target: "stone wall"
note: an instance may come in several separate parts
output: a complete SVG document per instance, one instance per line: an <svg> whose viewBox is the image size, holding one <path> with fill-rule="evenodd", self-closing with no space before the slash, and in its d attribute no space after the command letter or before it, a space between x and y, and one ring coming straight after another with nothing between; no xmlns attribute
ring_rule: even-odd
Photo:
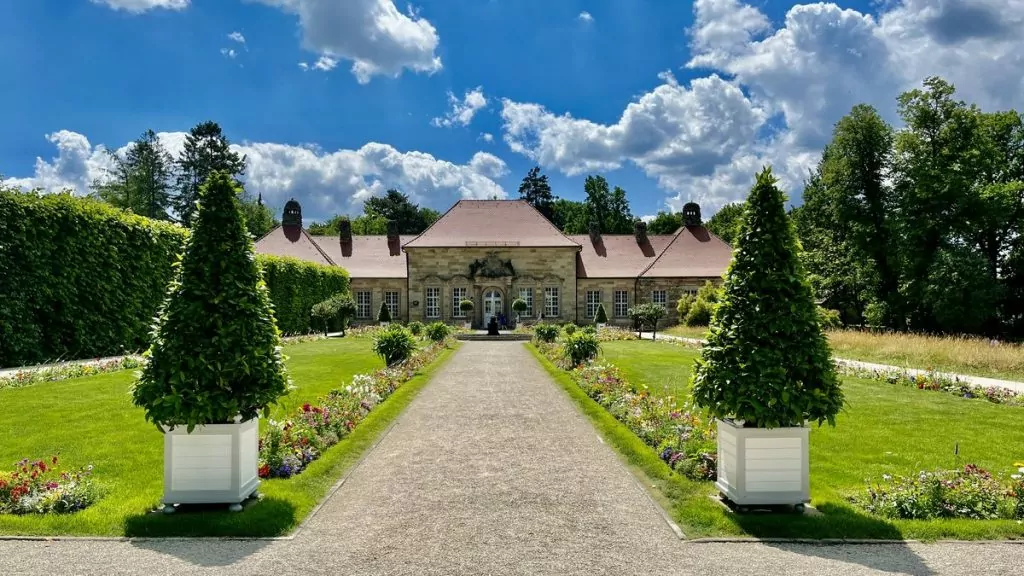
<svg viewBox="0 0 1024 576"><path fill-rule="evenodd" d="M679 298L685 293L695 294L704 283L709 280L719 286L725 281L720 276L715 278L643 278L639 280L640 303L652 302L653 292L657 290L665 290L667 294L667 312L658 326L665 326L677 324L679 320L677 315L676 308Z"/></svg>
<svg viewBox="0 0 1024 576"><path fill-rule="evenodd" d="M483 296L486 291L497 290L501 295L501 310L507 318L512 318L511 303L521 289L531 289L533 296L533 314L524 320L535 320L543 310L546 287L559 288L559 316L552 321L574 321L576 305L576 248L461 247L457 248L413 248L407 250L409 260L410 288L408 300L411 304L409 319L425 322L440 320L449 323L466 322L467 318L454 315L459 311L453 308L453 289L465 288L468 297L474 301L475 307L469 320L476 326L481 326L483 321ZM428 318L425 297L426 287L440 287L441 318ZM481 264L474 276L470 265L479 260ZM503 266L506 262L511 264L512 271Z"/></svg>
<svg viewBox="0 0 1024 576"><path fill-rule="evenodd" d="M386 291L394 291L399 293L399 310L397 314L392 310L393 320L404 322L407 318L409 302L406 278L369 279L365 278L351 278L351 289L353 298L358 304L357 293L369 291L371 296L370 318L353 318L352 325L376 324L378 313Z"/></svg>

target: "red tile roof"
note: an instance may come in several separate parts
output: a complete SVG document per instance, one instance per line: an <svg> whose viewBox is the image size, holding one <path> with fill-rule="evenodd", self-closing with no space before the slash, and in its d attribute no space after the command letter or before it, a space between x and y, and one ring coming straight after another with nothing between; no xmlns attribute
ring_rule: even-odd
<svg viewBox="0 0 1024 576"><path fill-rule="evenodd" d="M675 235L650 235L647 242L639 244L634 235L602 235L600 240L596 245L588 235L574 235L569 238L580 244L582 249L577 258L577 278L636 278L649 266L673 239Z"/></svg>
<svg viewBox="0 0 1024 576"><path fill-rule="evenodd" d="M563 234L530 204L521 200L460 200L434 224L419 236L406 244L405 248L438 247L497 246L514 247L575 247L579 245Z"/></svg>
<svg viewBox="0 0 1024 576"><path fill-rule="evenodd" d="M406 254L401 250L401 246L416 237L411 235L400 235L397 242L389 242L388 237L383 235L361 236L353 236L351 245L343 250L338 235L333 236L310 236L335 263L346 269L352 278L407 278Z"/></svg>
<svg viewBox="0 0 1024 576"><path fill-rule="evenodd" d="M646 278L702 277L706 278L719 277L724 274L732 258L732 248L725 242L712 234L704 226L684 226L678 231L672 241L641 275Z"/></svg>
<svg viewBox="0 0 1024 576"><path fill-rule="evenodd" d="M325 265L334 265L335 263L303 229L279 226L260 238L255 244L255 252L265 254L290 257Z"/></svg>

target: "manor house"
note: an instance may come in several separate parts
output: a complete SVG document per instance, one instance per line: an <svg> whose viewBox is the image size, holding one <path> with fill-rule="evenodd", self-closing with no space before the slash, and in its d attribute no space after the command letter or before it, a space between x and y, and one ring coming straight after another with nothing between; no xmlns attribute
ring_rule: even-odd
<svg viewBox="0 0 1024 576"><path fill-rule="evenodd" d="M672 235L648 235L645 223L637 221L633 235L609 235L592 226L589 235L564 235L530 204L520 200L460 200L435 223L420 235L353 235L348 221L343 221L340 236L312 236L303 228L300 204L292 199L285 207L281 225L256 242L256 252L344 267L350 274L352 294L358 308L356 323L374 322L382 301L388 305L395 321L440 321L485 326L492 315L512 318L511 301L521 297L528 307L521 321L592 322L599 303L603 303L611 324L629 325L627 310L636 303L653 302L667 306L666 323L674 322L676 300L685 292L695 292L708 279L719 284L733 253L729 245L703 227L698 204L690 203L684 207L684 225ZM476 306L468 316L459 310L459 301L469 298Z"/></svg>

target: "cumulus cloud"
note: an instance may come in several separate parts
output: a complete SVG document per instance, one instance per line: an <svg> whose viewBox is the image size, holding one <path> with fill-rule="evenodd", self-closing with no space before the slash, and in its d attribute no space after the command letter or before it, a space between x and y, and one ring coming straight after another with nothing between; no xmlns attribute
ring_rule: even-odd
<svg viewBox="0 0 1024 576"><path fill-rule="evenodd" d="M246 189L254 194L260 193L267 204L279 209L292 196L302 203L305 214L312 218L324 218L339 212L358 212L366 198L382 194L389 188L398 188L417 202L443 210L458 199L505 198L507 193L493 180L508 173L508 168L501 159L489 153L479 152L466 164L456 164L419 151L402 152L389 145L371 142L358 149L342 149L327 153L312 145L298 146L269 142L245 142L232 145L232 149L247 158L247 169L244 178ZM46 136L57 148L57 155L48 161L37 157L33 177L11 178L6 183L27 188L41 188L52 191L69 188L80 194L86 194L93 180L106 178L112 163L104 145L94 145L82 134L64 130ZM173 155L179 155L184 146L186 132L162 132L157 135L162 145ZM128 144L118 148L117 153L124 153Z"/></svg>
<svg viewBox="0 0 1024 576"><path fill-rule="evenodd" d="M461 100L451 92L447 92L450 109L443 117L435 117L430 123L437 127L468 126L477 112L485 108L488 102L480 86L467 92Z"/></svg>
<svg viewBox="0 0 1024 576"><path fill-rule="evenodd" d="M441 58L436 54L439 38L434 26L411 9L405 13L399 11L393 0L252 0L275 7L297 16L305 48L332 59L335 64L340 60L352 61L351 71L362 85L377 75L397 77L405 70L431 74L442 68Z"/></svg>
<svg viewBox="0 0 1024 576"><path fill-rule="evenodd" d="M221 48L220 53L225 56L229 58L233 59L237 56L237 52L233 49L229 48Z"/></svg>
<svg viewBox="0 0 1024 576"><path fill-rule="evenodd" d="M135 14L140 14L147 11L156 9L183 10L189 6L191 0L90 0L96 4L100 4L116 10L123 10Z"/></svg>
<svg viewBox="0 0 1024 576"><path fill-rule="evenodd" d="M239 32L235 31L228 35L228 38L231 40L241 44L245 44L246 40L243 34Z"/></svg>
<svg viewBox="0 0 1024 576"><path fill-rule="evenodd" d="M585 11L581 11L578 16L578 20L588 23L593 22L594 18L589 12Z"/></svg>
<svg viewBox="0 0 1024 576"><path fill-rule="evenodd" d="M493 134L484 132L480 134L480 139L484 141L485 142L489 143L493 142L493 138L494 138Z"/></svg>

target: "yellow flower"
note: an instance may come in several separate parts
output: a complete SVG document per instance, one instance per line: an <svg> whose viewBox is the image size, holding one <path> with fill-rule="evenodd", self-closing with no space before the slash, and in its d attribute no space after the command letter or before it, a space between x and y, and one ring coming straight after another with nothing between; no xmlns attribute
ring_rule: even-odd
<svg viewBox="0 0 1024 576"><path fill-rule="evenodd" d="M1024 462L1016 462L1012 465L1015 467L1024 467Z"/></svg>

